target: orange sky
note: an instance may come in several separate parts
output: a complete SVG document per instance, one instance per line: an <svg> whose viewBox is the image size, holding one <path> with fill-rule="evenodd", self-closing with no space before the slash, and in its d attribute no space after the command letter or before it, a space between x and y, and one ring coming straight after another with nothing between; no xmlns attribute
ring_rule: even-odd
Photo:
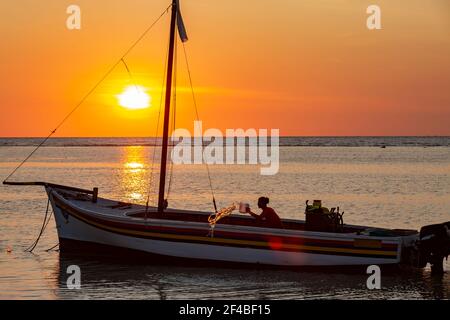
<svg viewBox="0 0 450 320"><path fill-rule="evenodd" d="M280 128L280 135L450 135L450 4L448 0L371 1L319 0L232 0L222 1L200 0L180 0L189 39L186 45L190 58L191 69L204 128ZM0 136L46 136L122 53L168 4L170 0L92 0L76 1L54 0L0 1L0 37L2 42L0 53ZM130 111L119 106L115 97L131 82L123 66L119 66L58 132L55 136L154 136L168 33L169 15L166 15L126 59L137 83L148 88L153 100L151 109ZM191 129L194 115L183 57L180 50L178 83L180 87L177 122L179 127ZM66 7L74 2L82 9L82 30L72 32L66 28ZM366 7L377 3L382 9L382 30L369 31L366 27Z"/></svg>

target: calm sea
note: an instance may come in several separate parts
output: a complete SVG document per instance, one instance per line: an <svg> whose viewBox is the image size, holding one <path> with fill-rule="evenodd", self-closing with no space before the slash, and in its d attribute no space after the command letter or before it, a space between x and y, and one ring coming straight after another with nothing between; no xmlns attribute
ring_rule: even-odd
<svg viewBox="0 0 450 320"><path fill-rule="evenodd" d="M133 265L119 259L106 262L98 259L67 256L60 256L58 251L45 251L58 243L54 222L51 221L33 254L23 252L37 237L44 216L47 199L42 187L16 187L0 185L0 299L204 299L366 299L419 299L450 298L450 262L446 262L447 273L442 277L431 277L429 268L419 271L382 272L381 290L367 290L365 272L288 271L191 267L153 264L147 265ZM261 194L270 197L271 206L283 217L303 219L305 200L321 199L325 206L332 207L338 206L345 211L344 220L348 223L394 228L419 228L424 225L442 222L450 220L450 137L287 137L280 140L280 172L273 176L260 176L260 165L210 165L212 182L219 206L227 206L236 201L247 201L256 210L256 200ZM40 148L11 180L28 181L38 180L88 188L99 187L100 196L144 204L148 194L155 203L158 157L154 139L138 138L59 138L49 141L48 146ZM204 165L173 165L169 202L171 207L211 210L212 206L206 169ZM0 179L6 177L19 162L39 143L39 139L9 139L0 139ZM79 265L82 271L81 290L69 290L66 286L66 267L69 263Z"/></svg>

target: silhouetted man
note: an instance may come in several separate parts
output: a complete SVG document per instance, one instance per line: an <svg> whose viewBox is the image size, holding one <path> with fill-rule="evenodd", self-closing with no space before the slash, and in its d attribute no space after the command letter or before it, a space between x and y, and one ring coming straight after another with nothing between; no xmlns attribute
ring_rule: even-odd
<svg viewBox="0 0 450 320"><path fill-rule="evenodd" d="M252 216L265 227L276 228L283 228L283 226L281 220L273 208L267 206L269 202L269 198L267 197L260 197L258 200L258 206L261 210L262 208L262 213L259 215L254 213L249 209L251 208L247 208L247 213L248 213Z"/></svg>

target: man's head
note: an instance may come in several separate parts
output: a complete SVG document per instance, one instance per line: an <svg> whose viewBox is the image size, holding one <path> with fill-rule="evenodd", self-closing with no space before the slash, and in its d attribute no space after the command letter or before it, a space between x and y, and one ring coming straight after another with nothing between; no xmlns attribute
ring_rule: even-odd
<svg viewBox="0 0 450 320"><path fill-rule="evenodd" d="M266 208L268 203L269 203L269 198L267 197L260 197L258 200L258 207L262 209Z"/></svg>

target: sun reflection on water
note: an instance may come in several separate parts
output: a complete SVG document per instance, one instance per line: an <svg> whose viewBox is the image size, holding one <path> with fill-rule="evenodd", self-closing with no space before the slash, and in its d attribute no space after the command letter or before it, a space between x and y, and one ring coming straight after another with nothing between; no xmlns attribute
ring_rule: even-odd
<svg viewBox="0 0 450 320"><path fill-rule="evenodd" d="M123 189L123 193L128 201L137 202L146 198L148 185L150 181L148 174L148 156L145 152L145 148L141 146L131 146L123 148L123 159L122 161L123 165L121 175L121 185Z"/></svg>
<svg viewBox="0 0 450 320"><path fill-rule="evenodd" d="M135 173L140 172L144 167L145 166L141 163L137 162L128 162L124 164L124 167L128 169L129 169L130 172Z"/></svg>

